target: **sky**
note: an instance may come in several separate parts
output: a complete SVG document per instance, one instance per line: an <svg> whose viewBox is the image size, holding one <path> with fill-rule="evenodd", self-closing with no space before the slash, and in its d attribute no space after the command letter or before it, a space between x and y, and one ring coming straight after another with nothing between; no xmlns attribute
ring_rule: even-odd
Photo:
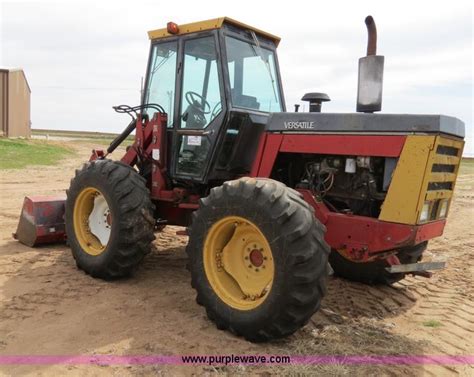
<svg viewBox="0 0 474 377"><path fill-rule="evenodd" d="M363 18L370 14L375 18L378 31L378 54L385 56L384 86L382 112L389 113L442 114L458 117L466 123L466 144L465 153L474 156L473 102L473 9L470 1L367 1L247 1L160 1L12 1L0 0L0 67L23 67L32 90L32 128L120 132L128 123L127 116L114 113L111 106L119 104L138 104L140 100L140 82L145 73L150 43L146 31L164 27L169 20L179 24L226 16L254 26L281 37L278 54L287 108L290 112L306 92L326 92L332 101L323 105L324 112L354 112L357 92L357 73L358 59L365 55L367 34Z"/></svg>

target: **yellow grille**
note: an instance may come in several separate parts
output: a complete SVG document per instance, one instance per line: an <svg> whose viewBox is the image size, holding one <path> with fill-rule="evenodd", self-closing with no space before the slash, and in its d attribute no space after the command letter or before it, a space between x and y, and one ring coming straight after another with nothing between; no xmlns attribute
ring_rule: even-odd
<svg viewBox="0 0 474 377"><path fill-rule="evenodd" d="M379 220L407 224L414 224L432 221L445 216L452 196L462 154L464 144L463 140L452 137L429 135L408 135L401 153L379 216Z"/></svg>
<svg viewBox="0 0 474 377"><path fill-rule="evenodd" d="M449 201L453 193L460 163L464 144L462 140L441 136L437 136L435 140L434 146L429 156L420 198L418 206L419 215L424 205L429 203L429 211L428 218L422 222L432 221L440 218L440 205L441 201L446 199Z"/></svg>

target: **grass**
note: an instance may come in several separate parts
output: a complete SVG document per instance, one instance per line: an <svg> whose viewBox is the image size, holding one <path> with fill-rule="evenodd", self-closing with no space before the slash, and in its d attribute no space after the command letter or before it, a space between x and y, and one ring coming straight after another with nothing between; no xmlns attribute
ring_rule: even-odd
<svg viewBox="0 0 474 377"><path fill-rule="evenodd" d="M423 322L423 325L427 327L436 328L443 326L442 323L436 320L430 320Z"/></svg>
<svg viewBox="0 0 474 377"><path fill-rule="evenodd" d="M32 129L32 136L38 138L50 138L50 140L59 140L63 138L73 143L81 143L85 142L89 143L93 146L100 146L102 147L107 146L119 135L115 133L84 131L51 130L41 129ZM133 143L135 136L132 134L127 137L122 143L121 145L125 147Z"/></svg>
<svg viewBox="0 0 474 377"><path fill-rule="evenodd" d="M460 168L460 172L463 173L474 173L474 158L462 158Z"/></svg>
<svg viewBox="0 0 474 377"><path fill-rule="evenodd" d="M58 130L32 129L31 131L33 136L40 136L47 137L45 136L56 137L62 137L81 140L81 139L85 139L89 140L92 139L96 140L105 141L109 144L119 134L115 133L99 132L87 131L78 131ZM130 141L134 141L134 135L129 135L125 141L129 140Z"/></svg>
<svg viewBox="0 0 474 377"><path fill-rule="evenodd" d="M108 138L112 139L119 134L113 133L102 132L88 131L81 131L59 130L35 129L31 129L32 135L36 135L47 136L45 135L54 136L66 137L77 138L85 138L89 139L94 138Z"/></svg>
<svg viewBox="0 0 474 377"><path fill-rule="evenodd" d="M52 143L47 141L12 139L8 139L0 138L0 169L20 169L32 165L53 165L63 158L74 153L71 149L61 146L56 143Z"/></svg>
<svg viewBox="0 0 474 377"><path fill-rule="evenodd" d="M75 139L70 141L70 142L75 143L87 143L91 145L91 147L98 146L106 147L107 146L113 141L113 138L107 139L109 138L92 138L88 139L86 138L83 138L79 139ZM127 140L127 139L120 145L125 146L126 146L132 143Z"/></svg>
<svg viewBox="0 0 474 377"><path fill-rule="evenodd" d="M427 344L422 341L416 341L400 335L395 334L381 322L371 319L349 320L341 324L311 323L296 334L287 338L262 345L261 354L321 356L343 356L347 355L356 356L385 355L391 356L424 355ZM327 376L381 376L418 375L422 373L420 366L392 365L373 365L367 364L355 365L323 363L324 364L273 364L254 366L231 366L219 371L233 375L252 375L271 376L275 375L296 376L314 375Z"/></svg>

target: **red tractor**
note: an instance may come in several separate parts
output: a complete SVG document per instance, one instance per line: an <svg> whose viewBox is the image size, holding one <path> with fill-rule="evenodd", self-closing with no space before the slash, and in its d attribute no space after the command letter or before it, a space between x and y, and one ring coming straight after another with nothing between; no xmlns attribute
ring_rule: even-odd
<svg viewBox="0 0 474 377"><path fill-rule="evenodd" d="M185 226L189 237L187 249L193 288L197 291L197 301L220 329L227 329L252 341L264 341L289 335L304 325L317 310L326 291L328 261L337 275L365 283L394 283L408 274L430 275L428 271L442 267L442 262L419 263L429 239L442 235L454 188L463 148L464 124L458 119L440 115L411 115L375 114L381 107L383 56L376 55L376 31L372 18L368 16L369 42L367 56L359 60L359 88L356 113L321 113L321 103L330 99L324 93L308 93L302 99L309 102L309 112L286 112L276 51L278 37L228 18L222 18L184 25L168 24L167 28L149 32L151 47L143 97L139 107L119 106L114 110L131 115L132 121L105 151L97 150L71 181L66 200L27 198L16 237L30 245L62 238L65 233L78 267L95 278L114 279L131 274L150 250L155 232L167 225ZM107 158L134 130L135 138L120 161Z"/></svg>

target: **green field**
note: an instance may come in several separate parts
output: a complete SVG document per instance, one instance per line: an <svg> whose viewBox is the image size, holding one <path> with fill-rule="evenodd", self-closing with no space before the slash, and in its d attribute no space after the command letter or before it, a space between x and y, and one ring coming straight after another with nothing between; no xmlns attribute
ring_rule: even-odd
<svg viewBox="0 0 474 377"><path fill-rule="evenodd" d="M19 169L31 165L54 165L58 160L74 153L72 149L47 141L15 139L8 139L0 138L0 169Z"/></svg>
<svg viewBox="0 0 474 377"><path fill-rule="evenodd" d="M470 173L474 173L474 158L463 158L461 162L460 171L460 173L468 174Z"/></svg>
<svg viewBox="0 0 474 377"><path fill-rule="evenodd" d="M73 139L72 141L77 141L90 140L100 144L108 144L118 136L118 134L114 133L83 131L52 130L42 129L31 129L32 136L49 137L61 137ZM134 135L130 135L125 139L124 143L130 142L134 140Z"/></svg>

